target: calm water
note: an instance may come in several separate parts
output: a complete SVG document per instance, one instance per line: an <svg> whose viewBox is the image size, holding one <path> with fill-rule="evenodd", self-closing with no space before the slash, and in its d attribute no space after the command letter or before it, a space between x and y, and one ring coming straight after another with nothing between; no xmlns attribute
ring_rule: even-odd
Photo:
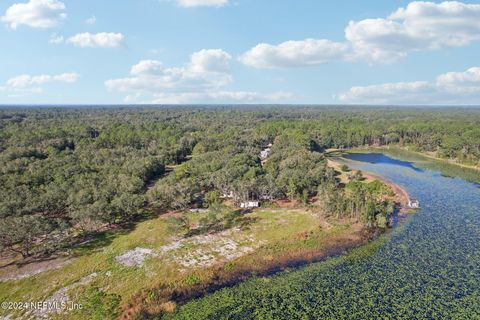
<svg viewBox="0 0 480 320"><path fill-rule="evenodd" d="M422 171L422 170L414 166L411 162L403 161L396 159L391 158L381 153L354 153L352 154L346 154L345 157L349 159L362 162L366 162L372 164L385 164L403 166L412 169L416 171Z"/></svg>
<svg viewBox="0 0 480 320"><path fill-rule="evenodd" d="M353 254L315 264L297 271L282 274L267 279L257 279L245 282L235 287L221 290L202 299L188 303L173 318L190 319L480 319L480 191L474 184L458 179L444 177L439 173L415 168L411 163L391 159L381 154L355 154L350 157L349 166L380 174L405 187L412 196L420 200L422 208L420 212L410 217L403 225L380 240L365 255Z"/></svg>

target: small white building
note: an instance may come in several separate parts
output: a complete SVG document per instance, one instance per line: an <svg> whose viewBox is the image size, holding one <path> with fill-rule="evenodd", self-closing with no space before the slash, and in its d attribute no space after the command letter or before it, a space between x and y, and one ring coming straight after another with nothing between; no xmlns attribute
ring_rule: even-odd
<svg viewBox="0 0 480 320"><path fill-rule="evenodd" d="M234 195L233 191L228 191L230 192L225 192L220 195L220 198L226 199L229 198L233 198L234 196Z"/></svg>
<svg viewBox="0 0 480 320"><path fill-rule="evenodd" d="M260 152L260 158L262 161L266 160L269 156L271 152L271 149L273 145L270 142L266 147L265 149Z"/></svg>
<svg viewBox="0 0 480 320"><path fill-rule="evenodd" d="M260 153L260 158L261 160L265 160L270 155L271 149L269 148L267 148L263 150Z"/></svg>
<svg viewBox="0 0 480 320"><path fill-rule="evenodd" d="M408 208L416 209L420 208L420 204L418 200L416 199L409 199L408 204L407 203Z"/></svg>
<svg viewBox="0 0 480 320"><path fill-rule="evenodd" d="M240 208L256 208L260 207L260 205L259 201L249 201L245 202L241 202L240 204Z"/></svg>

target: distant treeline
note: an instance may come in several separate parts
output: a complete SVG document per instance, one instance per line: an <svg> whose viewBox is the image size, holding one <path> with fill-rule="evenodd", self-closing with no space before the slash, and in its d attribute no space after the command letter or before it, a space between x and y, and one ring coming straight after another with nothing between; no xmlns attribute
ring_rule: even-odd
<svg viewBox="0 0 480 320"><path fill-rule="evenodd" d="M327 206L333 214L357 215L369 225L375 225L379 214L385 215L387 204L379 204L374 195L379 189L352 184L345 191L336 184L333 171L327 168L323 152L327 148L348 148L369 145L403 145L415 150L433 152L438 156L473 165L480 165L480 109L413 108L401 109L379 108L279 107L209 107L143 108L0 108L0 244L25 256L56 251L89 232L105 229L152 210L186 208L193 203L212 202L226 194L234 194L235 200L290 198L307 202L310 197L331 187L340 193ZM258 154L270 143L274 144L269 157L263 164ZM172 174L166 174L167 166L176 166ZM351 195L364 194L363 200Z"/></svg>

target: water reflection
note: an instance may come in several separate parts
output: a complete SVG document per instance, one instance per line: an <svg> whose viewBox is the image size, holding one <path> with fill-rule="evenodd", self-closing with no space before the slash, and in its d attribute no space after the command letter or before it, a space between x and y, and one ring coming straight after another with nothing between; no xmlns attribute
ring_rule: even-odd
<svg viewBox="0 0 480 320"><path fill-rule="evenodd" d="M421 171L423 170L414 166L411 162L403 161L391 158L383 154L379 153L354 153L350 154L347 154L343 156L348 159L362 162L366 162L374 164L386 164L397 165L410 168L416 171Z"/></svg>

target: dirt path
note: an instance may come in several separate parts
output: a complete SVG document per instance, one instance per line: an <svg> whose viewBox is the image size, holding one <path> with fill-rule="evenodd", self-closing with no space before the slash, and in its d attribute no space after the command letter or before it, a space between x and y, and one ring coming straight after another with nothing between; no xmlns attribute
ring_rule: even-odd
<svg viewBox="0 0 480 320"><path fill-rule="evenodd" d="M58 257L40 261L35 261L25 264L21 265L13 264L0 268L0 282L8 281L13 280L18 280L36 275L46 271L60 268L72 262L75 258L67 257Z"/></svg>

